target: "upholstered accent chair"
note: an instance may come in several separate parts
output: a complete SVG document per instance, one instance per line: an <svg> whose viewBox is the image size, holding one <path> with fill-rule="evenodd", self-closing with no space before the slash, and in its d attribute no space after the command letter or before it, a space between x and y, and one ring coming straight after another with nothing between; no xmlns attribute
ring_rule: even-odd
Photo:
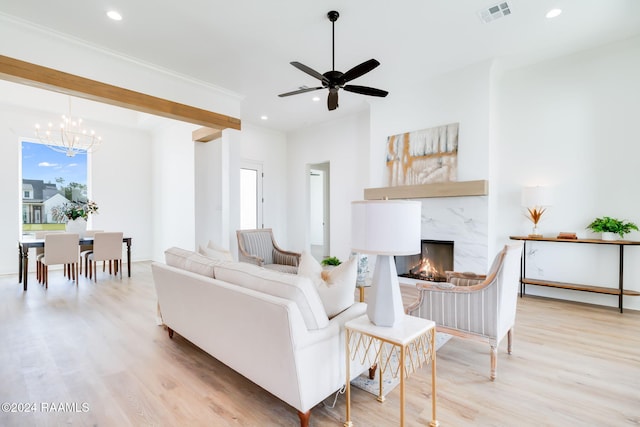
<svg viewBox="0 0 640 427"><path fill-rule="evenodd" d="M293 274L297 273L299 263L301 254L281 249L275 241L272 230L273 229L267 228L255 229L237 230L238 248L238 256L239 261L255 264L267 268Z"/></svg>
<svg viewBox="0 0 640 427"><path fill-rule="evenodd" d="M508 340L507 351L511 354L520 276L522 241L514 244L506 245L497 255L487 275L483 276L467 273L447 272L448 282L436 283L421 283L417 285L420 294L418 300L406 310L410 314L435 321L439 332L444 332L458 337L469 338L489 343L491 360L490 371L491 380L496 379L497 355L497 348L506 334Z"/></svg>

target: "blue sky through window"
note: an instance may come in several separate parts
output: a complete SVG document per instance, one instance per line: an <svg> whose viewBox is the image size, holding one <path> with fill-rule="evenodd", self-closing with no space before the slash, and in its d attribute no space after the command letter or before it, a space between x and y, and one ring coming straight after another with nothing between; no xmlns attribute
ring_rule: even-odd
<svg viewBox="0 0 640 427"><path fill-rule="evenodd" d="M46 183L56 183L56 178L60 177L64 178L64 185L74 182L87 185L87 154L79 154L73 157L67 157L66 154L55 151L42 144L22 141L22 175L23 179L27 179L42 180Z"/></svg>

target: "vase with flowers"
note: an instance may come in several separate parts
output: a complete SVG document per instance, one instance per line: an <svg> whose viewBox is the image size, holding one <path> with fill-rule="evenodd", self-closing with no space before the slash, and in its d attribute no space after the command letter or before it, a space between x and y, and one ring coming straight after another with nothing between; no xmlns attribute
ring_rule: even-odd
<svg viewBox="0 0 640 427"><path fill-rule="evenodd" d="M70 233L78 233L82 239L87 227L87 221L89 214L98 214L98 206L96 202L92 201L71 201L59 206L52 208L52 216L55 221L60 222L66 222L66 231Z"/></svg>

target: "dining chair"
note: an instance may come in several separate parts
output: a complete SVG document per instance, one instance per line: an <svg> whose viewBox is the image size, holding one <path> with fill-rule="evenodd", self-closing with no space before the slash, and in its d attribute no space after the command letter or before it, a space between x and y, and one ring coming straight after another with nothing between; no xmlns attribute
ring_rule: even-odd
<svg viewBox="0 0 640 427"><path fill-rule="evenodd" d="M42 267L41 258L44 257L44 246L35 248L36 272L36 279L40 282ZM47 234L58 233L63 233L63 230L42 230L35 232L35 239L44 239Z"/></svg>
<svg viewBox="0 0 640 427"><path fill-rule="evenodd" d="M104 261L103 268L104 272L107 260L109 264L109 274L119 274L122 279L122 254L123 232L96 232L94 236L93 252L88 255L89 279L93 278L97 283L97 261Z"/></svg>
<svg viewBox="0 0 640 427"><path fill-rule="evenodd" d="M45 240L44 255L40 260L42 265L40 277L40 283L44 282L46 288L48 288L48 270L50 265L57 265L62 264L64 267L64 274L70 279L75 281L77 286L78 276L78 258L79 234L75 233L49 233L44 236Z"/></svg>
<svg viewBox="0 0 640 427"><path fill-rule="evenodd" d="M79 270L79 274L82 274L84 268L84 276L87 277L88 275L88 258L89 254L93 251L93 245L80 245L80 255ZM93 238L96 232L102 232L105 230L87 230L83 233L85 238Z"/></svg>

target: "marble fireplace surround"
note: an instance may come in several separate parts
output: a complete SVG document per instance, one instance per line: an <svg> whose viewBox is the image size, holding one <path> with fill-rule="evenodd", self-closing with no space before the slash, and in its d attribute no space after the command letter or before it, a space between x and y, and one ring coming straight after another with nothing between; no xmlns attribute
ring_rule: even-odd
<svg viewBox="0 0 640 427"><path fill-rule="evenodd" d="M383 199L409 199L421 201L422 205L421 236L416 236L417 239L444 240L454 241L454 270L462 272L486 273L488 266L488 181L482 180L390 187L365 189L364 198L368 200Z"/></svg>

